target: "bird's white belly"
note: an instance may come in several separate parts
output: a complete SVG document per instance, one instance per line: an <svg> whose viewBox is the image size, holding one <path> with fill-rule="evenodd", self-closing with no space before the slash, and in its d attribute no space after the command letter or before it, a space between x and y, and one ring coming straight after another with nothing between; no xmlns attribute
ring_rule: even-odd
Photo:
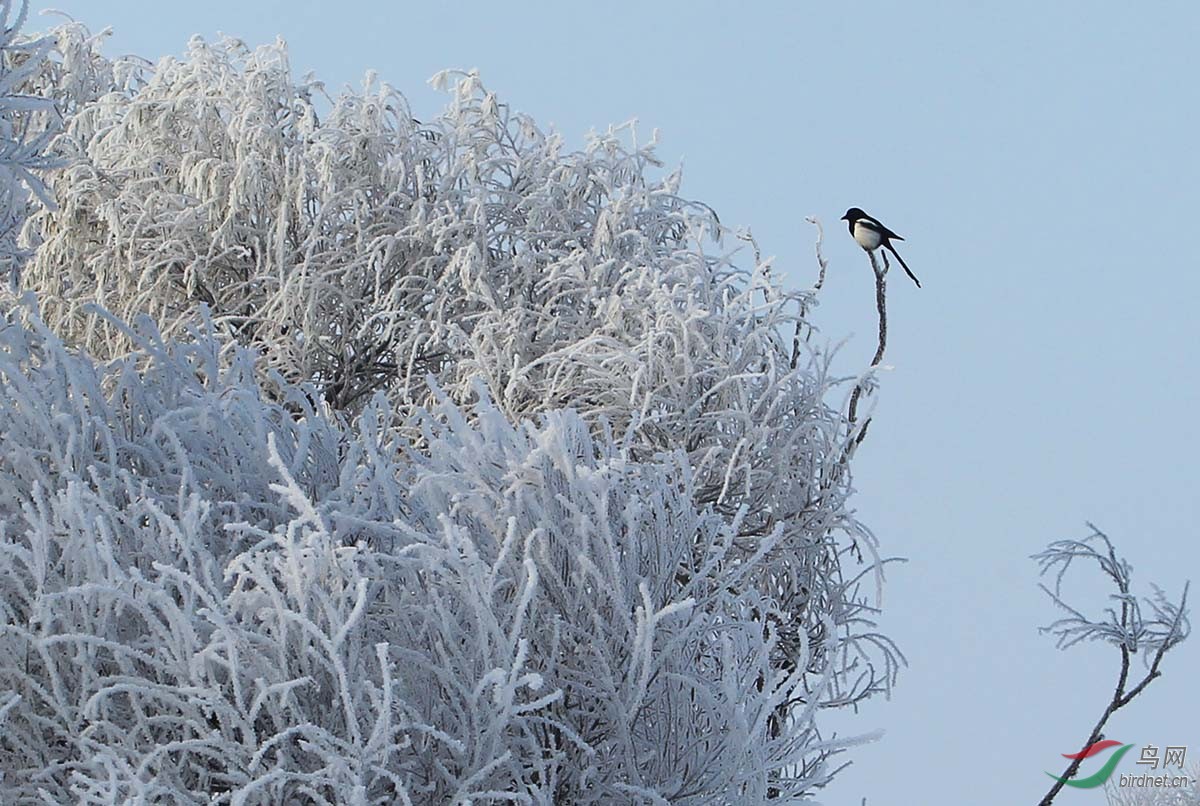
<svg viewBox="0 0 1200 806"><path fill-rule="evenodd" d="M866 226L856 223L854 229L853 236L856 242L863 248L869 251L872 251L880 246L882 238L880 233Z"/></svg>

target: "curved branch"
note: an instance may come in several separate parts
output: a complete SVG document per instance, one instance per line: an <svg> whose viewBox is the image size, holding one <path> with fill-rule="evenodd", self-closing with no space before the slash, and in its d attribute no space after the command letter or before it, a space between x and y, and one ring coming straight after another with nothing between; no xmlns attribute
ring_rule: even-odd
<svg viewBox="0 0 1200 806"><path fill-rule="evenodd" d="M1104 726L1114 713L1127 705L1154 680L1161 676L1160 665L1166 652L1185 639L1189 631L1187 616L1187 584L1177 606L1165 601L1159 592L1159 599L1149 601L1157 616L1151 621L1144 620L1136 600L1130 596L1130 565L1117 555L1111 542L1104 533L1093 527L1093 534L1081 541L1056 541L1034 558L1041 564L1043 575L1058 567L1055 590L1043 587L1054 602L1069 611L1069 617L1057 621L1045 630L1058 635L1060 649L1083 640L1099 640L1115 645L1120 651L1121 660L1119 673L1112 696L1081 750L1100 740ZM1061 597L1061 582L1072 561L1078 559L1094 560L1118 590L1115 597L1121 601L1120 614L1113 609L1105 621L1092 621L1078 610L1066 604ZM1148 671L1136 685L1128 689L1131 658L1136 655L1139 642L1148 652L1153 648ZM1079 752L1040 802L1038 806L1049 806L1062 788L1078 771L1085 754ZM1091 546L1093 542L1103 543L1099 548Z"/></svg>
<svg viewBox="0 0 1200 806"><path fill-rule="evenodd" d="M886 254L883 254L883 265L881 269L874 252L868 252L876 280L876 301L878 317L878 335L877 348L868 375L876 370L881 364L886 350L887 338L886 283L886 275L890 267ZM852 392L849 405L848 418L852 426L857 423L857 407L866 383L866 376L863 377ZM852 442L855 447L862 442L865 437L870 420L868 419Z"/></svg>
<svg viewBox="0 0 1200 806"><path fill-rule="evenodd" d="M796 369L800 352L801 330L807 323L808 303L820 292L826 277L828 262L823 253L823 227L819 219L813 216L808 216L805 220L815 226L817 230L817 236L815 247L816 258L819 266L819 273L817 281L810 291L809 296L803 299L800 308L800 315L795 325L790 366L792 370ZM813 331L812 326L808 324L810 337ZM804 340L808 341L808 335Z"/></svg>

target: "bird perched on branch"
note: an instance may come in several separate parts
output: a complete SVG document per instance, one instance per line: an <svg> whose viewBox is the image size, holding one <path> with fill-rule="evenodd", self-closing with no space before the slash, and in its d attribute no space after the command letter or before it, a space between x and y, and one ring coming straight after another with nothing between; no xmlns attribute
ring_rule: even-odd
<svg viewBox="0 0 1200 806"><path fill-rule="evenodd" d="M890 240L905 240L889 229L876 219L868 215L861 208L851 207L841 219L848 222L850 233L854 239L864 250L871 252L882 246L893 254L909 276L919 288L921 284L892 245Z"/></svg>

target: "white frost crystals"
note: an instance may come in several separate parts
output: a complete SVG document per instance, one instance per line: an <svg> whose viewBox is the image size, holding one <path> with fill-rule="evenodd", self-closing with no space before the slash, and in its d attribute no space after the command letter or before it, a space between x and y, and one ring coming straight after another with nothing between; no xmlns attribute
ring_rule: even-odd
<svg viewBox="0 0 1200 806"><path fill-rule="evenodd" d="M0 300L0 770L0 802L715 804L803 802L830 779L845 742L820 735L818 711L856 703L890 687L899 655L875 629L859 579L877 580L874 538L849 512L848 426L825 355L792 338L812 297L775 286L765 262L721 251L722 227L707 207L679 197L677 172L655 180L654 148L617 129L575 153L488 93L473 74L453 74L450 108L428 124L414 121L402 96L379 83L323 101L317 81L294 82L282 43L252 51L235 41L191 41L184 59L108 61L78 24L54 31L54 47L16 90L55 98L65 123L52 148L65 167L40 173L58 208L33 204L21 236L36 250Z"/></svg>
<svg viewBox="0 0 1200 806"><path fill-rule="evenodd" d="M52 100L25 91L24 85L42 68L52 44L50 37L21 38L18 33L28 14L28 1L0 0L0 279L17 278L21 267L29 254L29 249L20 243L21 229L32 207L31 193L44 205L52 206L51 197L38 173L58 164L46 152L59 124L59 116Z"/></svg>
<svg viewBox="0 0 1200 806"><path fill-rule="evenodd" d="M457 803L502 792L528 802L610 803L622 798L691 803L764 800L768 781L783 792L802 793L829 775L822 756L839 745L817 741L812 716L823 690L802 688L804 675L771 668L776 637L756 616L772 605L740 581L766 560L736 563L735 523L693 505L696 491L681 453L637 462L627 446L596 440L574 412L554 412L516 427L484 396L470 416L447 401L417 424L428 447L417 453L396 444L387 404L377 397L348 430L309 410L302 418L262 399L253 380L253 356L239 348L220 370L219 345L211 336L165 346L148 330L131 356L102 368L70 352L27 310L0 326L4 471L0 476L0 580L6 625L0 637L5 802L26 802L44 790L57 802L126 799L189 801L204 792L231 803L278 803L299 792L332 804L360 786L368 802ZM775 708L797 695L810 700L780 732L768 728Z"/></svg>

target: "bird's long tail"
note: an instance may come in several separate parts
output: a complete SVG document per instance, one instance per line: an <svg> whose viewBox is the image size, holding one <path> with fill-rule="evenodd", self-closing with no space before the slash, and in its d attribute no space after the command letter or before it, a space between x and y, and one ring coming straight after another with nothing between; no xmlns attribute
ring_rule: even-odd
<svg viewBox="0 0 1200 806"><path fill-rule="evenodd" d="M890 252L894 255L904 269L907 274L920 289L921 283L909 268L903 259L890 243L885 242L885 245Z"/></svg>

